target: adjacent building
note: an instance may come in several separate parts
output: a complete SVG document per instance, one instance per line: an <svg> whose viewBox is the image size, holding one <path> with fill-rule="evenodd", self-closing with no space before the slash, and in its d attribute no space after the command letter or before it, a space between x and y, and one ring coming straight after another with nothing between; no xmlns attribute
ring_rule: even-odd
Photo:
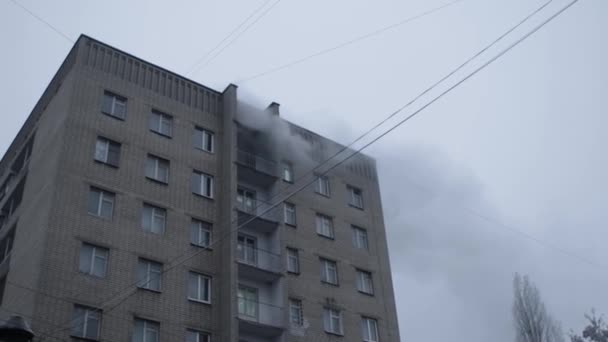
<svg viewBox="0 0 608 342"><path fill-rule="evenodd" d="M280 118L278 103L258 111L238 101L236 86L230 85L221 93L86 36L80 36L0 162L0 314L4 317L20 315L26 318L40 341L69 341L75 339L99 341L190 341L194 342L225 341L336 341L399 342L399 334L375 160L361 154L326 172L334 162L322 164L343 146Z"/></svg>

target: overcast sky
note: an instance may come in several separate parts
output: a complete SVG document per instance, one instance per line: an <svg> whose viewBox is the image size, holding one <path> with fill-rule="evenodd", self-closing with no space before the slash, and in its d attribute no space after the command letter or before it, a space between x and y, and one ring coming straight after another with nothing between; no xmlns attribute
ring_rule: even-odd
<svg viewBox="0 0 608 342"><path fill-rule="evenodd" d="M583 327L583 314L593 307L608 315L608 232L606 228L608 195L607 113L608 75L608 3L604 0L582 0L544 29L368 150L378 160L401 331L402 341L514 341L511 317L511 283L514 272L528 273L539 288L550 310L566 331ZM219 90L235 82L243 99L262 105L279 101L283 117L344 144L403 104L531 12L546 0L466 0L436 13L372 38L252 81L239 83L242 79L447 3L439 0L359 0L309 1L283 0L205 68L190 74L193 79ZM94 1L46 1L18 0L73 39L84 33L178 73L184 73L264 1ZM0 92L4 120L0 126L0 151L4 152L71 47L70 43L9 1L0 1L0 63L3 77ZM563 0L555 0L539 18L546 17L567 2ZM515 34L522 35L538 19Z"/></svg>

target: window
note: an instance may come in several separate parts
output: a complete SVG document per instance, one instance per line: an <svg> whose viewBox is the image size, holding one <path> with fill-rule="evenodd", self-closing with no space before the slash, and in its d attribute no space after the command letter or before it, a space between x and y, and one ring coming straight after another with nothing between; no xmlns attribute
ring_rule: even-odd
<svg viewBox="0 0 608 342"><path fill-rule="evenodd" d="M367 231L364 229L359 227L353 226L352 225L353 237L353 244L355 248L362 249L368 249L368 238Z"/></svg>
<svg viewBox="0 0 608 342"><path fill-rule="evenodd" d="M242 188L237 188L237 205L238 209L243 211L247 213L254 214L256 211L256 195L255 191L250 190Z"/></svg>
<svg viewBox="0 0 608 342"><path fill-rule="evenodd" d="M212 153L214 152L214 133L208 130L199 127L195 127L193 138L193 146L198 149Z"/></svg>
<svg viewBox="0 0 608 342"><path fill-rule="evenodd" d="M282 169L282 179L287 182L293 183L294 181L294 177L292 164L288 162L284 161L283 161L281 165Z"/></svg>
<svg viewBox="0 0 608 342"><path fill-rule="evenodd" d="M91 187L89 192L88 203L88 213L100 217L107 219L111 219L112 217L115 194L93 187Z"/></svg>
<svg viewBox="0 0 608 342"><path fill-rule="evenodd" d="M193 171L191 185L193 193L209 198L213 198L214 186L214 180L213 176L197 171Z"/></svg>
<svg viewBox="0 0 608 342"><path fill-rule="evenodd" d="M148 155L147 158L145 168L145 176L150 179L167 184L169 180L169 167L170 163L168 160L157 157L153 155Z"/></svg>
<svg viewBox="0 0 608 342"><path fill-rule="evenodd" d="M333 239L334 238L334 234L332 218L326 215L321 214L317 214L316 217L316 228L317 232L319 235Z"/></svg>
<svg viewBox="0 0 608 342"><path fill-rule="evenodd" d="M334 285L338 285L338 273L337 266L336 262L326 259L321 258L321 281L327 283Z"/></svg>
<svg viewBox="0 0 608 342"><path fill-rule="evenodd" d="M107 248L105 248L86 243L83 243L80 250L79 267L79 271L86 274L91 275L102 278L106 276L109 251Z"/></svg>
<svg viewBox="0 0 608 342"><path fill-rule="evenodd" d="M291 248L287 248L287 271L291 273L299 274L300 272L299 257L299 253L297 249Z"/></svg>
<svg viewBox="0 0 608 342"><path fill-rule="evenodd" d="M372 277L372 274L369 272L361 270L357 270L356 273L357 273L356 277L357 290L363 293L373 295L374 293Z"/></svg>
<svg viewBox="0 0 608 342"><path fill-rule="evenodd" d="M140 258L138 266L138 287L145 289L156 291L160 292L161 286L161 282L162 264L152 261L146 259Z"/></svg>
<svg viewBox="0 0 608 342"><path fill-rule="evenodd" d="M334 334L343 335L342 318L341 312L338 310L328 308L324 308L324 316L323 314L324 328L325 332Z"/></svg>
<svg viewBox="0 0 608 342"><path fill-rule="evenodd" d="M154 110L152 110L149 119L149 129L154 132L167 137L172 137L173 119L170 115Z"/></svg>
<svg viewBox="0 0 608 342"><path fill-rule="evenodd" d="M290 324L293 326L303 326L303 316L302 301L297 299L289 299L289 314Z"/></svg>
<svg viewBox="0 0 608 342"><path fill-rule="evenodd" d="M258 292L256 288L246 287L239 284L237 298L238 296L238 311L239 315L245 316L247 318L257 319L258 315Z"/></svg>
<svg viewBox="0 0 608 342"><path fill-rule="evenodd" d="M102 106L102 113L124 120L126 118L127 106L127 98L112 93L105 90L104 94Z"/></svg>
<svg viewBox="0 0 608 342"><path fill-rule="evenodd" d="M255 237L243 235L239 234L238 239L237 250L238 260L245 263L253 265L257 265L257 242Z"/></svg>
<svg viewBox="0 0 608 342"><path fill-rule="evenodd" d="M379 340L378 331L377 320L370 318L362 317L361 325L362 335L363 341L368 342L378 342Z"/></svg>
<svg viewBox="0 0 608 342"><path fill-rule="evenodd" d="M135 318L135 327L132 342L159 342L160 327L160 323L152 321L138 318Z"/></svg>
<svg viewBox="0 0 608 342"><path fill-rule="evenodd" d="M144 231L153 233L158 234L163 234L165 230L166 224L166 215L167 217L166 209L161 208L144 203L142 213L142 227Z"/></svg>
<svg viewBox="0 0 608 342"><path fill-rule="evenodd" d="M316 184L316 192L322 195L329 197L330 195L330 187L329 178L326 176L318 176Z"/></svg>
<svg viewBox="0 0 608 342"><path fill-rule="evenodd" d="M192 219L191 226L191 244L201 247L208 247L211 242L211 224L196 219Z"/></svg>
<svg viewBox="0 0 608 342"><path fill-rule="evenodd" d="M294 204L288 203L284 203L284 220L285 224L293 226L296 226L296 208Z"/></svg>
<svg viewBox="0 0 608 342"><path fill-rule="evenodd" d="M202 302L206 303L210 303L211 297L211 278L202 274L197 273L193 272L189 272L188 287L188 299L190 300Z"/></svg>
<svg viewBox="0 0 608 342"><path fill-rule="evenodd" d="M347 186L349 197L349 205L361 209L363 209L363 201L362 190L351 186Z"/></svg>
<svg viewBox="0 0 608 342"><path fill-rule="evenodd" d="M95 340L99 340L101 321L101 310L79 305L75 305L73 311L71 331L71 336Z"/></svg>
<svg viewBox="0 0 608 342"><path fill-rule="evenodd" d="M94 159L99 162L107 164L115 167L119 167L120 152L121 144L108 139L103 137L98 137L96 142Z"/></svg>
<svg viewBox="0 0 608 342"><path fill-rule="evenodd" d="M211 340L210 334L196 330L188 329L186 335L186 342L210 342Z"/></svg>

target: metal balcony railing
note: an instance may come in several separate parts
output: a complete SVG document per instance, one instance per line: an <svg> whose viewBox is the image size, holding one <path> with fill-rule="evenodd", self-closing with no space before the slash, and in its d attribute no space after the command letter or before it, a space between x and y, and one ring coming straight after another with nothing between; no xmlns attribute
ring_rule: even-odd
<svg viewBox="0 0 608 342"><path fill-rule="evenodd" d="M253 216L260 215L261 218L266 220L278 222L282 219L283 209L283 205L277 205L273 207L273 203L268 202L257 199L249 199L245 201L237 201L237 209L240 211Z"/></svg>
<svg viewBox="0 0 608 342"><path fill-rule="evenodd" d="M237 258L239 262L248 265L264 270L277 273L281 273L283 269L282 259L281 255L266 250L249 247L239 243L237 247Z"/></svg>
<svg viewBox="0 0 608 342"><path fill-rule="evenodd" d="M239 318L249 321L265 325L276 327L283 327L284 325L283 308L278 305L267 303L263 303L256 300L253 300L242 297L237 297Z"/></svg>
<svg viewBox="0 0 608 342"><path fill-rule="evenodd" d="M241 150L237 150L237 162L243 165L251 168L255 170L269 175L274 177L278 177L277 164L273 161L265 159L260 156Z"/></svg>

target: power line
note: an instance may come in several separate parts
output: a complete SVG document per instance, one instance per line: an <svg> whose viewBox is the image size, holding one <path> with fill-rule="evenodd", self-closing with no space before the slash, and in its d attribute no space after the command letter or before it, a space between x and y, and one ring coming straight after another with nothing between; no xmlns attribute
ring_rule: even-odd
<svg viewBox="0 0 608 342"><path fill-rule="evenodd" d="M324 49L314 53L270 69L244 78L235 82L241 84L290 67L304 62L308 60L334 51L356 43L363 40L368 39L416 20L432 14L446 8L456 4L465 0L456 0L440 6L414 16L407 18L395 23L347 41L341 43L332 47Z"/></svg>
<svg viewBox="0 0 608 342"><path fill-rule="evenodd" d="M231 40L218 51L213 55L204 63L200 66L191 71L194 72L203 69L208 65L226 49L234 43L245 33L260 20L264 17L277 5L282 1L278 0L269 7L259 16L243 30L239 33Z"/></svg>
<svg viewBox="0 0 608 342"><path fill-rule="evenodd" d="M187 75L196 67L202 62L213 52L217 49L229 38L244 25L256 14L272 0L266 0L262 5L258 7L246 18L229 33L215 46L204 54L204 55L191 66L190 66L186 72Z"/></svg>
<svg viewBox="0 0 608 342"><path fill-rule="evenodd" d="M75 41L66 34L61 31L57 28L44 19L33 12L15 0L8 0L11 2L39 21L58 34L71 43L75 43Z"/></svg>
<svg viewBox="0 0 608 342"><path fill-rule="evenodd" d="M491 64L539 30L573 5L580 0L574 0L554 14L503 50L459 81L442 92L416 111L394 125L366 144L324 171L320 175L325 175L385 136L405 123L413 118L434 103L463 83ZM287 200L313 183L316 179L307 182L294 191L289 194L282 199L252 218L230 230L211 243L209 248L232 234L239 229L256 219L266 214ZM174 265L162 271L161 275L203 252L201 250ZM133 294L131 293L124 298L113 307L108 310L111 310L120 304Z"/></svg>

